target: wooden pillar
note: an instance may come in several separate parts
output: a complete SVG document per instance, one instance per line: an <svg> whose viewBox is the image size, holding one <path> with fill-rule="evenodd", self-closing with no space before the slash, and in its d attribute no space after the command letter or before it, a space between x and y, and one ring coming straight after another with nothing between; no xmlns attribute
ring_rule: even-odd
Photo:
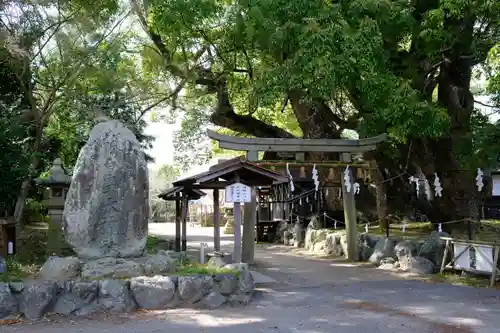
<svg viewBox="0 0 500 333"><path fill-rule="evenodd" d="M213 215L214 237L214 251L220 251L220 217L219 196L219 190L214 188L213 193Z"/></svg>
<svg viewBox="0 0 500 333"><path fill-rule="evenodd" d="M304 217L308 212L304 214L305 201L304 203L303 201L303 205L299 207L298 211L300 216L299 218L295 220L295 234L294 247L299 247L303 242L304 234L302 226L302 220ZM304 161L305 159L305 153L296 153L295 156L296 161Z"/></svg>
<svg viewBox="0 0 500 333"><path fill-rule="evenodd" d="M184 195L182 203L182 251L187 251L187 228L188 206L188 196Z"/></svg>
<svg viewBox="0 0 500 333"><path fill-rule="evenodd" d="M242 244L241 225L242 221L241 220L241 203L239 202L234 202L234 248L233 259L235 263L239 263L242 262Z"/></svg>
<svg viewBox="0 0 500 333"><path fill-rule="evenodd" d="M355 261L359 259L358 255L358 251L357 220L354 193L352 185L353 183L353 174L351 169L349 168L351 187L349 192L347 192L345 183L344 178L344 172L342 172L341 179L342 185L343 205L345 222L347 242L347 259ZM341 162L348 163L352 162L350 153L341 153Z"/></svg>
<svg viewBox="0 0 500 333"><path fill-rule="evenodd" d="M244 204L244 219L243 224L242 247L242 262L250 264L254 262L255 235L255 231L257 216L256 207L257 209L256 198L256 191L254 187L252 187L251 192L251 202ZM253 162L258 162L258 151L247 151L246 157L248 161Z"/></svg>
<svg viewBox="0 0 500 333"><path fill-rule="evenodd" d="M175 202L175 251L180 253L181 249L181 200L180 193L176 193Z"/></svg>

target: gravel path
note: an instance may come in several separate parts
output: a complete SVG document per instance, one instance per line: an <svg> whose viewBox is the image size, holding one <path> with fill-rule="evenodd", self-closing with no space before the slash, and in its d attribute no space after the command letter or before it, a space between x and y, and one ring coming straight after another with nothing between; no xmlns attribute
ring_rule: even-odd
<svg viewBox="0 0 500 333"><path fill-rule="evenodd" d="M37 323L0 327L0 333L95 333L99 332L116 333L140 332L144 333L181 331L185 333L197 332L214 333L285 333L366 333L370 332L389 333L500 333L500 292L495 290L479 289L441 284L431 284L407 279L371 268L348 264L338 261L313 259L305 257L280 246L258 246L256 253L257 263L256 270L277 280L278 282L260 286L251 305L239 308L223 308L211 311L175 310L155 312L143 312L127 316L113 316L70 321L56 318ZM189 232L200 234L196 241L200 242L202 230Z"/></svg>

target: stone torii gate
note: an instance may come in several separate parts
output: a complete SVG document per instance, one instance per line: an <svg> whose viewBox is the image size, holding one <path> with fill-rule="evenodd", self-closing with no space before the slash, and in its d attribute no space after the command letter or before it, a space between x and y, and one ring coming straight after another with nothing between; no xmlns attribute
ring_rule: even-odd
<svg viewBox="0 0 500 333"><path fill-rule="evenodd" d="M375 137L355 140L339 139L308 139L286 138L247 138L224 135L211 130L207 130L207 134L209 138L218 142L220 148L241 151L246 151L246 157L249 162L258 162L258 152L293 152L297 161L305 161L305 153L310 152L339 153L341 162L346 163L352 163L352 153L363 153L375 150L378 144L383 142L387 139L387 134L382 134ZM347 258L350 260L358 260L356 208L355 209L354 191L347 192L344 182L342 188L345 223L346 223L347 245ZM254 260L254 233L256 221L256 197L255 190L253 190L251 203L245 203L242 244L242 258L243 262L252 263ZM352 174L350 179L353 180Z"/></svg>

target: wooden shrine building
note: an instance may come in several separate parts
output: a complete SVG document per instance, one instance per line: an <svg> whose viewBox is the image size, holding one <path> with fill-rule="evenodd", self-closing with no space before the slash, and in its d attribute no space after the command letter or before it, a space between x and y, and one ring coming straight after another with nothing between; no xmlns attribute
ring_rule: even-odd
<svg viewBox="0 0 500 333"><path fill-rule="evenodd" d="M182 224L182 229L186 231L186 219L181 219L182 213L184 208L182 198L186 197L188 201L191 200L197 200L206 195L203 191L196 189L191 189L185 190L184 187L179 186L175 186L159 194L158 197L166 201L175 201L175 221L176 225L175 238L175 242L174 249L178 252L182 251L186 251L187 245L185 237L182 238L182 245L181 242L181 222Z"/></svg>
<svg viewBox="0 0 500 333"><path fill-rule="evenodd" d="M210 170L173 182L174 188L162 194L166 198L173 198L175 194L176 207L182 207L176 210L176 244L182 233L182 244L181 249L185 252L187 241L186 230L187 208L189 200L200 198L204 190L213 190L213 200L214 212L213 216L214 234L214 251L220 251L220 220L219 197L219 190L223 190L227 187L237 182L244 184L251 187L262 186L267 186L275 184L288 183L288 177L274 171L266 169L248 161L242 156L216 164L208 169ZM238 243L236 239L240 231L239 227L235 225L235 244ZM176 250L179 250L176 245Z"/></svg>

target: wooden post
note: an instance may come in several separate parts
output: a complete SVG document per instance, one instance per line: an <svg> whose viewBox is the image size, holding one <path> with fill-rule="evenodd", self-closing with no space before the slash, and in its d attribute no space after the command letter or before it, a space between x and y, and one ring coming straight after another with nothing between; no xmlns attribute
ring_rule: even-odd
<svg viewBox="0 0 500 333"><path fill-rule="evenodd" d="M236 264L242 262L242 248L241 227L242 223L241 218L241 202L234 202L234 246L233 259ZM237 174L235 180L237 183L241 180Z"/></svg>
<svg viewBox="0 0 500 333"><path fill-rule="evenodd" d="M243 227L242 244L241 261L250 264L254 263L255 235L255 231L257 218L257 214L256 210L257 206L256 195L256 190L252 186L251 193L251 202L244 204L244 218ZM247 151L246 155L246 159L251 162L258 162L258 151ZM236 216L235 219L236 222Z"/></svg>
<svg viewBox="0 0 500 333"><path fill-rule="evenodd" d="M187 251L187 225L188 205L188 199L187 195L184 195L182 205L182 251L185 252Z"/></svg>
<svg viewBox="0 0 500 333"><path fill-rule="evenodd" d="M242 252L241 225L241 203L237 202L234 202L234 250L233 259L235 263L240 263L242 260Z"/></svg>
<svg viewBox="0 0 500 333"><path fill-rule="evenodd" d="M346 185L344 181L344 171L341 176L344 214L346 231L347 243L347 259L354 261L359 259L358 254L358 249L357 220L354 193L353 186L352 188L353 180L353 176L352 171L353 170L349 169L351 185L349 193L347 192ZM347 163L351 163L351 155L348 153L341 153L341 162Z"/></svg>
<svg viewBox="0 0 500 333"><path fill-rule="evenodd" d="M175 251L180 253L181 249L181 213L182 215L181 208L181 200L180 193L176 193L175 204Z"/></svg>
<svg viewBox="0 0 500 333"><path fill-rule="evenodd" d="M294 247L298 247L301 245L303 237L303 229L301 223L303 221L301 221L304 215L304 206L300 206L298 210L300 217L296 219L295 224L295 234ZM305 159L305 153L296 153L295 156L296 161L304 161Z"/></svg>
<svg viewBox="0 0 500 333"><path fill-rule="evenodd" d="M496 277L498 269L497 267L499 258L500 248L499 246L495 245L494 248L494 252L492 270L492 274L490 282L490 287L493 287L496 281Z"/></svg>
<svg viewBox="0 0 500 333"><path fill-rule="evenodd" d="M446 266L446 262L448 254L450 250L450 246L451 246L450 240L446 240L444 253L442 261L440 270L440 274L442 274L443 273Z"/></svg>
<svg viewBox="0 0 500 333"><path fill-rule="evenodd" d="M214 236L214 251L220 251L220 218L219 197L219 190L214 188L213 193L213 214Z"/></svg>

